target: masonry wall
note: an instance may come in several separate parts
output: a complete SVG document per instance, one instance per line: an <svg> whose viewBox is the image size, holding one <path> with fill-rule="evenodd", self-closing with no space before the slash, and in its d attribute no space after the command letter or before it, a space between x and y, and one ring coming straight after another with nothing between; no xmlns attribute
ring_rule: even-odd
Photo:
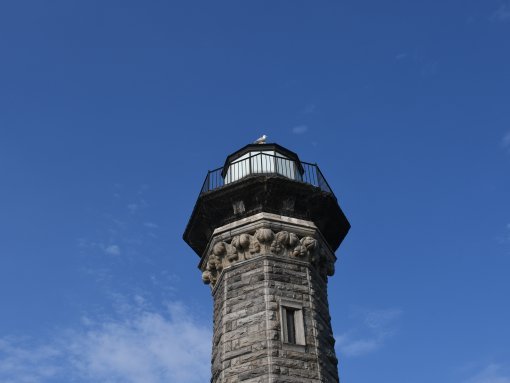
<svg viewBox="0 0 510 383"><path fill-rule="evenodd" d="M334 340L331 328L327 296L327 277L322 276L309 261L266 253L231 265L223 270L213 290L214 304L214 328L211 383L231 383L235 382L256 383L333 383L338 382L337 361L334 350ZM285 344L282 339L281 305L290 302L302 307L306 345Z"/></svg>

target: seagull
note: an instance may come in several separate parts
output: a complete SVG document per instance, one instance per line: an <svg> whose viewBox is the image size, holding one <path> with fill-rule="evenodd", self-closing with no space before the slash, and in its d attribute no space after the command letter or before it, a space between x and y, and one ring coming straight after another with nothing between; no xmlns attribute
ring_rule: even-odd
<svg viewBox="0 0 510 383"><path fill-rule="evenodd" d="M265 134L263 135L255 141L254 140L254 144L265 144L266 142L267 137Z"/></svg>

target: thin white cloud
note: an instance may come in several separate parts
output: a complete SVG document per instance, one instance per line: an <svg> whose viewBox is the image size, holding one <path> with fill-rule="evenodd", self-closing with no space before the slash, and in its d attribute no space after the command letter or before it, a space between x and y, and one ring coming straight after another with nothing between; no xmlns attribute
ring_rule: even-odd
<svg viewBox="0 0 510 383"><path fill-rule="evenodd" d="M352 357L364 355L375 351L380 348L382 344L381 340L376 338L368 339L354 339L350 334L344 334L336 338L337 347L342 355L350 356Z"/></svg>
<svg viewBox="0 0 510 383"><path fill-rule="evenodd" d="M121 254L120 247L117 245L108 245L104 250L106 254L110 255L114 255L116 256Z"/></svg>
<svg viewBox="0 0 510 383"><path fill-rule="evenodd" d="M468 379L463 382L465 383L510 383L510 372L508 371L504 372L502 366L495 364L491 364L487 366L482 370L475 375Z"/></svg>
<svg viewBox="0 0 510 383"><path fill-rule="evenodd" d="M0 381L4 383L31 383L48 382L60 372L58 360L62 355L61 350L49 345L30 347L26 339L4 338L0 340Z"/></svg>
<svg viewBox="0 0 510 383"><path fill-rule="evenodd" d="M144 194L148 189L149 191L150 186L147 184L142 184L139 189L138 192L139 196L140 195Z"/></svg>
<svg viewBox="0 0 510 383"><path fill-rule="evenodd" d="M370 328L375 330L387 328L402 314L402 311L398 309L387 309L385 310L376 310L370 311L366 313L364 323Z"/></svg>
<svg viewBox="0 0 510 383"><path fill-rule="evenodd" d="M77 374L89 381L102 382L150 383L175 382L204 382L209 376L209 365L211 333L207 327L198 325L192 321L184 306L177 304L168 305L168 313L164 314L153 312L143 311L126 320L107 322L96 328L83 332L79 332L71 335L69 349L72 356L71 365Z"/></svg>
<svg viewBox="0 0 510 383"><path fill-rule="evenodd" d="M317 109L317 106L314 104L307 104L304 108L302 112L304 113L302 114L311 114L316 113Z"/></svg>
<svg viewBox="0 0 510 383"><path fill-rule="evenodd" d="M135 212L139 209L139 205L135 203L130 203L132 204L128 204L127 207L130 213L132 214L137 213Z"/></svg>
<svg viewBox="0 0 510 383"><path fill-rule="evenodd" d="M72 329L56 335L53 341L43 345L9 339L0 339L0 381L4 383L49 383L61 378L76 382L121 383L147 383L180 382L195 383L207 381L210 376L211 331L209 327L196 322L184 305L172 302L163 313L137 307L124 314L122 319L111 319L100 322L88 319L82 322L77 329Z"/></svg>
<svg viewBox="0 0 510 383"><path fill-rule="evenodd" d="M304 125L299 125L294 127L293 126L292 131L293 133L299 135L306 133L308 130L308 126Z"/></svg>
<svg viewBox="0 0 510 383"><path fill-rule="evenodd" d="M395 323L401 315L402 311L398 309L387 309L385 310L358 310L354 314L355 318L360 318L361 325L344 333L337 337L336 347L341 355L353 357L360 356L373 352L381 348L387 340L393 336L395 332Z"/></svg>
<svg viewBox="0 0 510 383"><path fill-rule="evenodd" d="M159 225L155 224L157 223L149 222L144 222L143 225L148 228L154 229L159 228Z"/></svg>
<svg viewBox="0 0 510 383"><path fill-rule="evenodd" d="M508 245L510 242L510 223L508 224L507 224L503 230L503 233L495 237L495 240L501 245Z"/></svg>
<svg viewBox="0 0 510 383"><path fill-rule="evenodd" d="M510 131L504 135L502 139L501 144L503 148L508 149L510 150Z"/></svg>
<svg viewBox="0 0 510 383"><path fill-rule="evenodd" d="M491 19L491 20L495 21L504 22L509 22L510 20L510 2L506 1L508 2L503 2L497 10L492 14Z"/></svg>
<svg viewBox="0 0 510 383"><path fill-rule="evenodd" d="M128 211L132 214L136 213L138 211L143 208L147 208L149 206L148 202L144 199L140 199L138 202L134 202L127 205L127 207Z"/></svg>

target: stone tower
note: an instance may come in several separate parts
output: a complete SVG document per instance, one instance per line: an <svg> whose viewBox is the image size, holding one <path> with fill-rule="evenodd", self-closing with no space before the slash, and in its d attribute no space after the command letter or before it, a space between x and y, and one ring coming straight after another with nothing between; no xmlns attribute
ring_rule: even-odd
<svg viewBox="0 0 510 383"><path fill-rule="evenodd" d="M210 284L214 301L214 328L212 358L212 383L284 383L333 383L339 381L327 296L328 276L334 275L335 252L351 226L339 206L336 198L317 166L300 161L296 154L278 144L249 144L228 156L223 167L208 173L186 229L183 238L201 259L199 265L204 283Z"/></svg>

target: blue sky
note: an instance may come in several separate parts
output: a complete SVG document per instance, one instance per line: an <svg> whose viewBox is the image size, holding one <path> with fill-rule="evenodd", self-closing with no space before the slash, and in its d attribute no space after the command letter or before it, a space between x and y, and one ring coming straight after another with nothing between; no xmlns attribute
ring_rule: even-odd
<svg viewBox="0 0 510 383"><path fill-rule="evenodd" d="M342 381L360 383L383 382L510 383L509 281L510 253L510 3L506 0L380 1L271 1L15 1L0 4L0 381L21 383L100 382L147 383L208 381L212 306L209 288L201 284L197 255L180 239L207 171L222 165L226 155L262 135L298 153L303 160L319 164L353 227L339 251L336 275L330 280L329 295Z"/></svg>

